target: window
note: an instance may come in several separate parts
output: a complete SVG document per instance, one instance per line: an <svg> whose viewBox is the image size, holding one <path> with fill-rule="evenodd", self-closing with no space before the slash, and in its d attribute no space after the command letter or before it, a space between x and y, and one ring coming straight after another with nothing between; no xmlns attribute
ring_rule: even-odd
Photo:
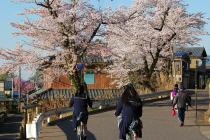
<svg viewBox="0 0 210 140"><path fill-rule="evenodd" d="M177 75L181 75L181 62L175 62L175 74Z"/></svg>
<svg viewBox="0 0 210 140"><path fill-rule="evenodd" d="M95 77L94 79L95 76L93 71L89 71L84 74L84 79L87 85L88 84L94 84L95 82Z"/></svg>

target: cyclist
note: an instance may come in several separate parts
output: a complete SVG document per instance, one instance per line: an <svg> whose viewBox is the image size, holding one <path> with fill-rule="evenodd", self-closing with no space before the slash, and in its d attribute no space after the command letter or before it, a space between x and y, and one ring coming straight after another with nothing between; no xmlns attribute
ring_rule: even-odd
<svg viewBox="0 0 210 140"><path fill-rule="evenodd" d="M76 131L77 125L77 119L81 114L82 112L83 114L83 118L82 122L84 123L85 127L85 132L88 132L87 131L87 127L88 113L88 106L92 108L92 102L89 97L87 92L84 92L88 90L85 90L85 84L81 85L80 85L75 94L76 95L72 97L70 101L70 107L74 106L73 107L73 125L74 131ZM85 140L86 138L87 136L85 136ZM85 134L86 135L88 133L86 133Z"/></svg>
<svg viewBox="0 0 210 140"><path fill-rule="evenodd" d="M129 85L124 86L124 91L117 105L116 112L115 111L115 116L117 116L117 117L121 115L122 120L121 120L119 124L119 128L120 132L119 137L120 140L126 140L126 134L130 133L129 132L129 128L132 123L134 120L138 120L138 127L139 127L137 132L135 132L135 137L142 137L141 128L142 130L142 124L140 119L139 119L142 115L142 102L135 89L132 84L127 84Z"/></svg>

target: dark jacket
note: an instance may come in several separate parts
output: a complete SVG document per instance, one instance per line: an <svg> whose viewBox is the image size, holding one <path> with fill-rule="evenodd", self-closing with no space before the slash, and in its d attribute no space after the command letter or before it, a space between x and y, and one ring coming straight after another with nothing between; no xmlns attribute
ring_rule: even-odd
<svg viewBox="0 0 210 140"><path fill-rule="evenodd" d="M186 104L187 102L190 107L191 105L191 98L189 94L185 91L184 90L180 90L178 94L176 96L173 102L173 108L177 103L177 108L184 108L185 110L186 106Z"/></svg>
<svg viewBox="0 0 210 140"><path fill-rule="evenodd" d="M130 122L134 119L137 119L142 116L142 103L140 98L138 99L133 100L131 99L130 98L129 103L125 104L127 103L123 103L122 99L119 100L115 114L115 116L119 116L121 113L123 121L124 119Z"/></svg>
<svg viewBox="0 0 210 140"><path fill-rule="evenodd" d="M122 97L119 101L117 105L117 110L116 108L115 116L117 116L121 115L122 117L122 119L120 123L119 124L119 129L120 131L119 138L125 140L126 138L126 132L127 134L129 130L128 129L133 120L139 120L139 116L140 118L142 115L142 103L140 98L138 97L136 97L136 98L132 100L131 98L128 103L124 103L122 99ZM141 137L141 131L140 129L138 133L139 137Z"/></svg>
<svg viewBox="0 0 210 140"><path fill-rule="evenodd" d="M83 123L86 124L87 124L88 116L88 104L91 108L92 107L92 103L88 95L86 94L80 94L76 93L76 95L71 98L70 103L70 107L74 106L73 107L73 128L76 128L77 126L77 117L81 114L79 113L83 112L85 116L85 119L83 119Z"/></svg>
<svg viewBox="0 0 210 140"><path fill-rule="evenodd" d="M73 114L77 116L78 116L80 112L83 112L88 113L88 109L87 111L88 106L92 107L92 103L88 95L86 94L77 94L71 98L70 103L70 107L74 106L72 107L74 108L73 110Z"/></svg>

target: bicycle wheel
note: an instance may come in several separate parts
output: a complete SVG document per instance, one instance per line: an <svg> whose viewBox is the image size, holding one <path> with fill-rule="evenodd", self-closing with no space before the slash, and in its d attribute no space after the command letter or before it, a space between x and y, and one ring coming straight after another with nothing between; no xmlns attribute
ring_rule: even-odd
<svg viewBox="0 0 210 140"><path fill-rule="evenodd" d="M126 140L132 140L132 136L130 134L126 134Z"/></svg>
<svg viewBox="0 0 210 140"><path fill-rule="evenodd" d="M84 140L84 132L83 128L84 130L83 126L82 121L81 123L77 128L77 134L78 140Z"/></svg>
<svg viewBox="0 0 210 140"><path fill-rule="evenodd" d="M84 140L84 136L80 135L78 136L78 140Z"/></svg>
<svg viewBox="0 0 210 140"><path fill-rule="evenodd" d="M133 132L129 132L131 133L126 134L126 140L138 140L135 138L135 134Z"/></svg>

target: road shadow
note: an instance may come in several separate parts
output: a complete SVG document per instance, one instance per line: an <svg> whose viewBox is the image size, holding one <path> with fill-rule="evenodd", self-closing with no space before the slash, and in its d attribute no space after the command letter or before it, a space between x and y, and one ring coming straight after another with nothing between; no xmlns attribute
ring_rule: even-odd
<svg viewBox="0 0 210 140"><path fill-rule="evenodd" d="M20 140L19 137L19 135L15 134L8 134L10 135L6 134L8 135L2 135L0 136L0 140Z"/></svg>
<svg viewBox="0 0 210 140"><path fill-rule="evenodd" d="M146 106L153 107L153 106L157 107L166 106L170 106L168 107L172 106L172 101L170 100L166 100L164 101L160 101L148 103L145 103L144 106Z"/></svg>
<svg viewBox="0 0 210 140"><path fill-rule="evenodd" d="M67 140L77 140L77 136L75 132L74 133L73 128L72 121L70 120L62 120L64 121L59 121L54 125L57 125L65 134L67 138ZM89 130L88 132L87 136L87 140L96 140L96 138L93 133L92 134Z"/></svg>
<svg viewBox="0 0 210 140"><path fill-rule="evenodd" d="M210 124L190 124L188 125L184 125L184 127L199 127L197 126L201 127L199 126L205 127L209 127L210 125Z"/></svg>
<svg viewBox="0 0 210 140"><path fill-rule="evenodd" d="M5 122L1 123L0 124L0 140L18 140L19 138L19 132L21 124L22 119L23 119L21 114L8 114L8 117Z"/></svg>
<svg viewBox="0 0 210 140"><path fill-rule="evenodd" d="M9 116L6 120L5 122L1 123L0 124L0 134L4 134L7 133L5 134L12 133L19 133L19 129L21 124L22 119L22 115L18 114L14 114L16 115L9 115Z"/></svg>

